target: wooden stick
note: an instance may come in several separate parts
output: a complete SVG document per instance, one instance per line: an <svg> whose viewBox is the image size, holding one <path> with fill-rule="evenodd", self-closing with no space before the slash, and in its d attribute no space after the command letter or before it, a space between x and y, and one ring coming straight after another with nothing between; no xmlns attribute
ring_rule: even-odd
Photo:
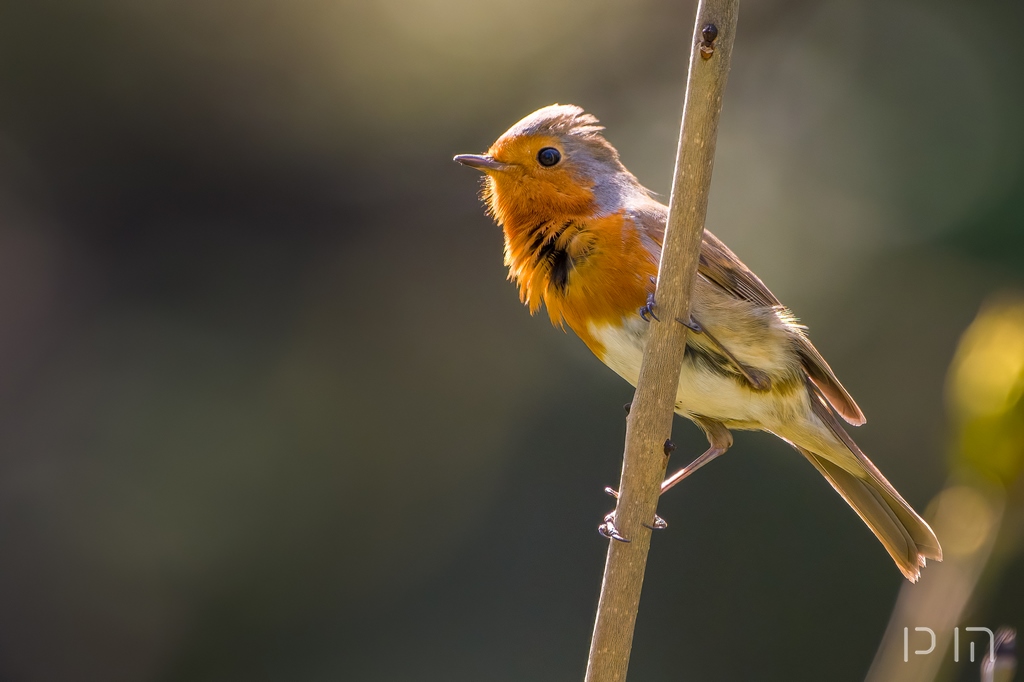
<svg viewBox="0 0 1024 682"><path fill-rule="evenodd" d="M637 387L627 423L624 458L614 523L619 532L631 542L610 541L586 674L586 682L620 682L625 681L652 531L644 526L652 524L668 459L664 446L670 436L677 388L686 342L687 328L673 320L688 318L706 214L723 93L725 89L738 16L738 0L700 0L692 42L682 124L656 292L657 312L661 322L652 322Z"/></svg>

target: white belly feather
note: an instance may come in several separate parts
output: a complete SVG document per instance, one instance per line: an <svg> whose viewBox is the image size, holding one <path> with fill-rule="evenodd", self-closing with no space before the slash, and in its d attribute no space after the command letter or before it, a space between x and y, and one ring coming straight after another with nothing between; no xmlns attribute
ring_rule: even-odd
<svg viewBox="0 0 1024 682"><path fill-rule="evenodd" d="M688 359L684 361L676 394L676 413L686 417L705 416L722 422L730 428L774 430L781 420L806 412L806 392L800 391L783 396L771 391L761 392L753 390L740 379L713 371L701 364ZM627 320L620 326L608 325L592 325L588 331L605 346L606 351L603 360L610 368L633 385L637 384L649 324L638 317ZM730 347L731 351L738 355L737 351Z"/></svg>

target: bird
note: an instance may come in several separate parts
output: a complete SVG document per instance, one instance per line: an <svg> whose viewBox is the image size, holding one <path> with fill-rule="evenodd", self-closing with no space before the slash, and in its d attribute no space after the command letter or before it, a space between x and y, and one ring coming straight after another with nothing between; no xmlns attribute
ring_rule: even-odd
<svg viewBox="0 0 1024 682"><path fill-rule="evenodd" d="M569 327L603 363L635 387L652 319L659 321L654 292L668 209L626 169L597 119L578 106L555 104L538 109L510 127L482 154L456 154L454 161L484 173L480 199L504 235L504 265L531 315L544 308L554 326ZM806 328L723 242L705 228L691 303L690 327L676 394L675 413L693 421L707 435L709 449L661 484L662 494L732 446L732 430L763 430L781 438L802 454L847 502L881 542L907 580L916 582L927 559L941 561L942 551L935 533L860 449L841 424L841 419L857 427L867 419L808 337Z"/></svg>

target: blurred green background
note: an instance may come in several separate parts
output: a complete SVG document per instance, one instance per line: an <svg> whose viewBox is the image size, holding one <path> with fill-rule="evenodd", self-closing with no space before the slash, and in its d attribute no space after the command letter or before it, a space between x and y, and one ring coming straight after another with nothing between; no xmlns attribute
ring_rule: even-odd
<svg viewBox="0 0 1024 682"><path fill-rule="evenodd" d="M577 103L599 117L628 167L667 201L695 4L661 0L570 2L460 0L36 0L0 4L0 680L166 680L537 681L582 679L606 545L595 529L612 504L601 489L618 481L628 387L572 337L527 314L504 275L500 231L482 214L476 174L451 162L453 153L480 151L520 117L550 102ZM869 417L854 437L908 499L922 511L948 475L943 384L958 338L990 291L1020 286L1024 275L1024 7L1019 3L762 1L743 4L723 118L708 223L811 328L812 338ZM903 580L878 542L820 476L782 442L763 434L740 434L730 454L666 497L659 508L671 526L653 545L630 670L636 680L862 680ZM979 618L986 625L1024 625L1024 562L1016 558ZM705 449L698 429L678 421L676 464Z"/></svg>

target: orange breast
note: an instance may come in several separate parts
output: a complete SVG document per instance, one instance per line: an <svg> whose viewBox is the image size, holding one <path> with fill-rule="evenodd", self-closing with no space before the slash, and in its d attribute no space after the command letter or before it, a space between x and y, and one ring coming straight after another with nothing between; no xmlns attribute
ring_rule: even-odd
<svg viewBox="0 0 1024 682"><path fill-rule="evenodd" d="M657 256L646 248L635 225L622 212L600 218L566 217L529 225L505 224L506 244L506 261L510 269L510 277L519 285L521 298L534 313L544 303L553 324L567 324L599 358L603 358L605 348L589 333L590 324L619 324L624 317L636 314L654 288L652 279L657 273Z"/></svg>

